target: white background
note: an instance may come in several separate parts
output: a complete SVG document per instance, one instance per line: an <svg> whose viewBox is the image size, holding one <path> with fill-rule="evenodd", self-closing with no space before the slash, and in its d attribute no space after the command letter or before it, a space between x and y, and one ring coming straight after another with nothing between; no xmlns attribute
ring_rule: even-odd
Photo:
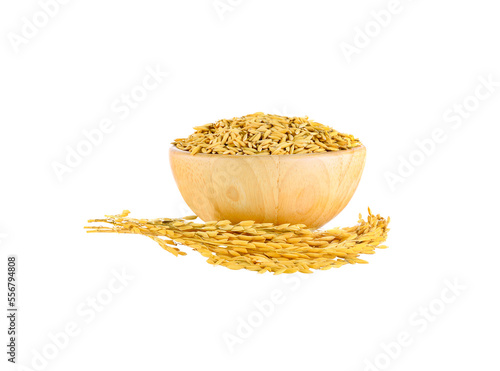
<svg viewBox="0 0 500 371"><path fill-rule="evenodd" d="M500 82L499 4L492 0L460 1L402 0L383 28L373 23L376 16L392 8L388 1L304 1L222 0L231 9L219 14L211 0L197 1L68 1L17 48L12 40L23 36L24 18L44 23L40 2L23 0L0 3L0 175L0 248L1 308L6 306L6 256L18 255L19 317L18 361L31 370L215 370L298 369L367 370L369 361L380 369L443 370L497 369L500 322L498 253L498 151L500 86L480 90L484 99L473 98L481 78ZM392 219L388 248L366 258L371 263L287 278L209 266L200 255L185 249L189 256L176 258L141 236L84 234L85 220L130 209L133 216L149 218L189 215L169 170L168 149L172 140L190 134L193 126L259 111L305 116L361 138L369 153L361 184L348 207L329 226L352 226L367 207ZM83 130L95 130L103 119L110 119L114 129L59 181L53 163L65 163L68 151L85 140ZM140 85L149 68L170 72L125 119L111 107L115 101ZM123 268L132 279L97 312L88 313L87 298L106 297L106 287ZM238 336L238 324L251 318L262 319L252 333L233 347L228 346L223 334ZM438 127L447 137L422 159L416 141L427 141ZM462 121L446 122L444 115L465 100L473 110ZM284 297L267 317L259 313L255 303L267 303L276 292ZM6 312L1 309L2 371L6 363ZM343 42L352 45L357 34L359 48L349 61L342 49ZM412 340L384 351L383 344L394 343L402 331ZM78 334L66 340L60 334L68 324L77 326ZM413 156L415 170L400 174L398 167ZM403 180L391 188L386 178L389 172ZM371 34L365 47L358 32L368 27ZM453 295L445 283L456 281L463 287ZM431 306L432 320L423 318L418 309ZM450 299L446 304L439 298L444 289ZM50 359L45 364L38 358L46 352ZM56 349L51 336L63 341Z"/></svg>

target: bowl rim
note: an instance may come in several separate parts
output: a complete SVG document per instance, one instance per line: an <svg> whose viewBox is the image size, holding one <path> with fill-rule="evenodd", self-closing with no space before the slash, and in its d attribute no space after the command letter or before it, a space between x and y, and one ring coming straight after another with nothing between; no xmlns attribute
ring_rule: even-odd
<svg viewBox="0 0 500 371"><path fill-rule="evenodd" d="M320 156L338 156L346 154L350 154L362 150L366 151L366 147L362 144L360 145L346 150L332 151L321 152L315 153L295 154L289 155L290 154L270 155L233 155L198 153L195 155L191 155L191 152L178 149L175 145L170 145L170 151L176 152L182 154L189 155L193 157L208 157L239 158L237 159L246 158L264 158L285 156L288 158L309 157Z"/></svg>

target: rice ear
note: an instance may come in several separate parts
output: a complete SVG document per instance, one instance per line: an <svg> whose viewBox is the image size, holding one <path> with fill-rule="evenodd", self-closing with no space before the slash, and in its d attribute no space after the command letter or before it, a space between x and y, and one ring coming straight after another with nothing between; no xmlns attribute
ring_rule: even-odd
<svg viewBox="0 0 500 371"><path fill-rule="evenodd" d="M352 227L312 231L302 224L293 225L287 224L275 225L271 223L259 223L249 220L234 224L227 220L202 223L191 222L197 216L192 216L179 219L168 218L156 219L135 219L128 217L128 211L118 215L108 216L104 219L91 219L88 223L107 223L111 226L84 226L88 233L119 233L144 235L154 240L164 249L176 256L187 254L176 247L182 245L192 248L206 258L209 264L220 265L233 270L245 269L261 273L288 274L297 272L310 273L314 270L326 270L348 264L367 264L365 260L358 258L363 254L373 254L376 248L384 249L388 247L382 244L387 238L389 220L378 215L373 215L370 209L367 221L361 218L356 226Z"/></svg>

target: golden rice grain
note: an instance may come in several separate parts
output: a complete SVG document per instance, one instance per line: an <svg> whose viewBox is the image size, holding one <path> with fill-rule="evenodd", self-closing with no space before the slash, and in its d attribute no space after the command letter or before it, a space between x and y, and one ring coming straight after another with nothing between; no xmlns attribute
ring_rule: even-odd
<svg viewBox="0 0 500 371"><path fill-rule="evenodd" d="M317 153L331 151L347 150L361 145L360 141L351 135L340 133L333 129L308 119L308 117L290 117L260 113L259 112L238 118L228 119L223 119L211 124L195 127L195 132L187 138L176 139L173 143L178 149L190 152L194 155L198 153L233 155L275 155Z"/></svg>
<svg viewBox="0 0 500 371"><path fill-rule="evenodd" d="M141 234L154 240L165 250L177 256L187 254L174 246L182 245L190 247L206 258L209 264L224 266L232 270L245 269L261 273L272 272L276 274L301 272L312 273L311 269L322 270L339 267L346 264L365 264L368 262L357 257L362 254L373 254L376 248L387 248L382 244L387 238L389 218L385 219L379 215L373 215L370 210L366 221L360 217L357 225L352 227L312 231L302 224L293 225L285 224L276 226L271 223L257 223L253 221L244 221L234 225L228 220L203 223L193 223L193 217L177 219L135 219L128 217L130 211L126 210L118 215L107 215L105 219L92 219L89 223L99 222L111 224L108 226L86 226L87 232L102 233L118 233ZM213 229L206 233L207 226Z"/></svg>

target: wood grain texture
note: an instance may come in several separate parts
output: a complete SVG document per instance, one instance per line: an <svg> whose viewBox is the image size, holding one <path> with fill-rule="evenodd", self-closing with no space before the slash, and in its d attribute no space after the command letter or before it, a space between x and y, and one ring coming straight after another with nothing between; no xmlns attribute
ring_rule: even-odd
<svg viewBox="0 0 500 371"><path fill-rule="evenodd" d="M244 220L254 220L258 222L305 224L312 228L319 228L332 219L342 211L351 199L359 183L365 163L366 151L364 145L348 150L322 153L291 155L238 156L205 154L198 154L194 156L187 152L171 147L169 154L171 168L176 182L181 193L188 206L204 221L229 219L234 223Z"/></svg>

